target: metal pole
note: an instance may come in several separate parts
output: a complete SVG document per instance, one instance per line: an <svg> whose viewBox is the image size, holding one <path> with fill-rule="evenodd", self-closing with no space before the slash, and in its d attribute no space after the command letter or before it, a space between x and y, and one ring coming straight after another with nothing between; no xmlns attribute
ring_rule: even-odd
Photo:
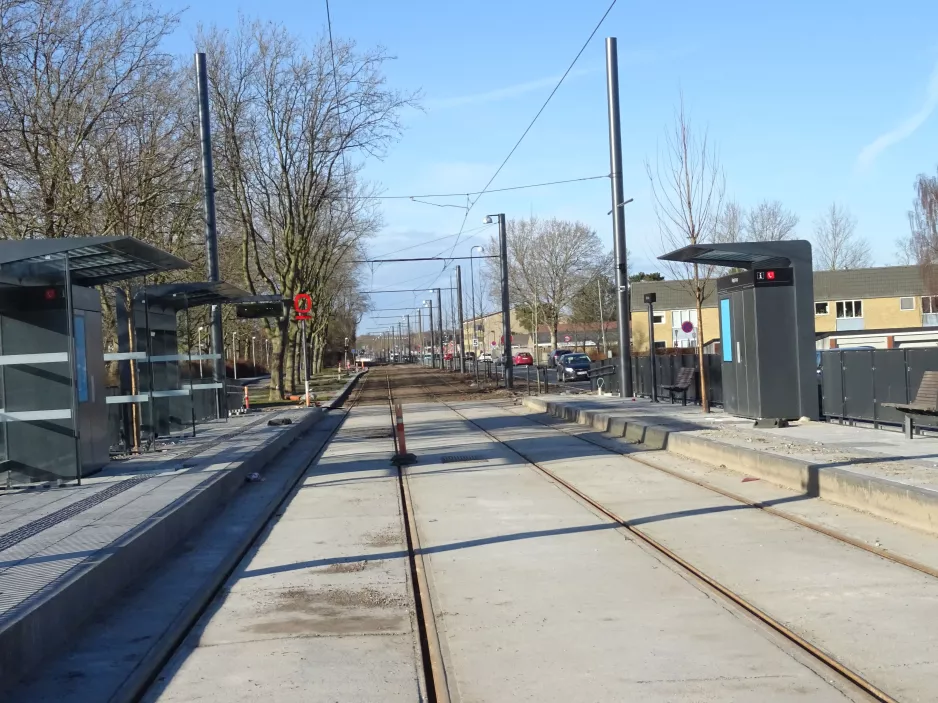
<svg viewBox="0 0 938 703"><path fill-rule="evenodd" d="M186 334L188 361L188 365L187 374L189 382L189 392L192 427L192 436L196 437L196 417L194 405L194 394L192 374L191 335L190 316L188 302L188 296L184 293L186 329Z"/></svg>
<svg viewBox="0 0 938 703"><path fill-rule="evenodd" d="M428 305L429 313L429 322L430 342L431 368L435 367L435 359L434 361L435 353L434 338L433 315L432 298Z"/></svg>
<svg viewBox="0 0 938 703"><path fill-rule="evenodd" d="M408 353L408 357L409 363L413 363L413 343L410 322L410 315L408 314L405 316L406 320L407 333Z"/></svg>
<svg viewBox="0 0 938 703"><path fill-rule="evenodd" d="M651 394L653 402L658 402L657 389L657 375L655 351L654 324L653 303L649 302L648 307L649 343L649 360L651 368L651 375L652 387Z"/></svg>
<svg viewBox="0 0 938 703"><path fill-rule="evenodd" d="M404 345L403 328L403 324L399 319L398 323L398 337L400 349L399 354L399 359L402 363L404 360Z"/></svg>
<svg viewBox="0 0 938 703"><path fill-rule="evenodd" d="M237 361L237 354L238 352L236 339L237 337L237 333L236 331L232 333L232 351L233 355L234 379L237 380L238 378Z"/></svg>
<svg viewBox="0 0 938 703"><path fill-rule="evenodd" d="M304 403L306 407L310 407L310 391L308 367L307 356L307 319L302 319L302 343L303 351L302 358L305 396Z"/></svg>
<svg viewBox="0 0 938 703"><path fill-rule="evenodd" d="M437 288L436 290L438 317L438 327L440 350L440 369L443 370L444 366L444 358L445 354L444 350L443 327L443 313L442 306L441 289Z"/></svg>
<svg viewBox="0 0 938 703"><path fill-rule="evenodd" d="M200 356L199 361L199 374L200 380L203 376L203 372L202 361L201 355L203 354L202 347L201 336L202 326L199 326L198 331L198 352Z"/></svg>
<svg viewBox="0 0 938 703"><path fill-rule="evenodd" d="M195 55L196 62L201 145L201 160L204 197L205 236L208 274L209 281L220 282L216 221L215 193L212 154L206 54L200 52ZM227 395L224 368L223 335L221 309L218 305L212 305L210 310L212 349L212 353L218 357L213 360L213 381L222 386L217 389L216 419L221 419L223 410L227 416Z"/></svg>
<svg viewBox="0 0 938 703"><path fill-rule="evenodd" d="M264 342L265 352L266 366L266 370L268 374L270 374L269 351L269 341L265 336Z"/></svg>
<svg viewBox="0 0 938 703"><path fill-rule="evenodd" d="M421 365L425 365L424 356L425 342L422 325L422 312L421 308L417 308L416 312L417 312L418 337L419 349L418 360Z"/></svg>
<svg viewBox="0 0 938 703"><path fill-rule="evenodd" d="M251 353L252 367L252 375L256 376L256 360L255 351L256 337L252 336L251 343L251 349L252 355Z"/></svg>
<svg viewBox="0 0 938 703"><path fill-rule="evenodd" d="M498 214L501 264L501 290L504 344L505 385L506 389L513 389L513 361L511 347L510 313L509 306L509 286L507 252L507 236L505 214Z"/></svg>
<svg viewBox="0 0 938 703"><path fill-rule="evenodd" d="M456 281L458 308L458 333L457 338L460 351L460 369L461 373L466 374L466 369L465 364L466 352L464 338L464 321L461 274L461 268L458 264L456 267Z"/></svg>
<svg viewBox="0 0 938 703"><path fill-rule="evenodd" d="M72 422L72 430L75 443L76 478L77 485L81 485L82 463L80 428L78 416L77 351L77 345L75 339L73 302L72 297L70 264L68 251L66 252L64 266L65 266L64 275L68 339L67 348L69 360L70 390L70 414Z"/></svg>
<svg viewBox="0 0 938 703"><path fill-rule="evenodd" d="M470 258L471 299L472 317L472 347L477 363L480 351L478 346L475 343L477 336L477 329L476 329L478 322L476 314L474 276L474 254Z"/></svg>
<svg viewBox="0 0 938 703"><path fill-rule="evenodd" d="M633 397L629 324L629 300L623 201L622 162L619 99L619 88L616 38L608 37L606 41L607 87L609 122L610 158L612 178L612 210L616 267L617 302L620 369L620 397Z"/></svg>
<svg viewBox="0 0 938 703"><path fill-rule="evenodd" d="M603 348L603 355L604 357L608 356L608 351L604 318L602 303L602 297L601 278L597 278L597 283L599 307L599 311Z"/></svg>

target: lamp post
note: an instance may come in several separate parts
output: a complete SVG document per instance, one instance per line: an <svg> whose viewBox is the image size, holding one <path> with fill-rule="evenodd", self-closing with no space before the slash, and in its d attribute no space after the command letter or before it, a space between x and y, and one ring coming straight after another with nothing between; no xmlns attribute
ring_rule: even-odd
<svg viewBox="0 0 938 703"><path fill-rule="evenodd" d="M430 300L424 300L423 303L428 309L429 313L430 352L431 360L431 368L435 366L434 359L434 336L432 299Z"/></svg>
<svg viewBox="0 0 938 703"><path fill-rule="evenodd" d="M232 335L232 355L233 363L234 379L237 380L238 378L237 365L237 332L233 330Z"/></svg>
<svg viewBox="0 0 938 703"><path fill-rule="evenodd" d="M477 327L478 319L476 315L475 286L474 288L474 260L475 256L473 252L477 250L484 252L484 248L480 246L474 246L470 251L470 269L471 287L472 309L472 316L473 320L472 325L472 338L474 342L477 338ZM474 344L473 348L478 357L478 350Z"/></svg>
<svg viewBox="0 0 938 703"><path fill-rule="evenodd" d="M501 266L501 297L503 322L505 379L506 389L513 389L513 360L512 356L509 301L509 286L507 252L507 239L505 213L490 215L484 218L484 224L491 224L497 219L499 230L499 235Z"/></svg>
<svg viewBox="0 0 938 703"><path fill-rule="evenodd" d="M202 347L201 334L204 326L198 326L198 337L199 361L199 374L200 380L203 376L202 358L203 352Z"/></svg>
<svg viewBox="0 0 938 703"><path fill-rule="evenodd" d="M256 365L255 348L255 344L256 336L251 336L251 350L252 370L252 374L256 377Z"/></svg>

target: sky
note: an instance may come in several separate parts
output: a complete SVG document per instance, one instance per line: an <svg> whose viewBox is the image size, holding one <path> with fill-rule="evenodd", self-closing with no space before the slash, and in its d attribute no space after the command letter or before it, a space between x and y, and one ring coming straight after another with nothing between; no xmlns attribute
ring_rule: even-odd
<svg viewBox="0 0 938 703"><path fill-rule="evenodd" d="M625 197L635 200L625 208L630 272L662 269L655 259L663 251L645 164L653 165L681 95L695 131L708 134L725 173L726 196L746 207L777 199L799 216L797 236L810 239L817 217L833 202L846 206L857 220L857 233L870 242L876 266L898 263L896 241L907 234L915 176L938 169L938 4L931 0L837 0L760 3L738 0L642 2L619 1L543 114L493 183L491 189L609 174L604 37L618 38ZM381 45L396 59L386 65L389 86L421 93L421 110L409 109L402 115L405 132L383 160L366 162L364 175L388 196L481 191L516 142L609 5L610 0L434 0L331 0L332 34L367 48ZM383 228L369 244L376 257L410 247L399 256L467 255L496 231L482 226L484 215L503 212L510 218L534 215L584 221L612 248L609 181L602 179L548 187L484 194L471 211L401 200L382 200ZM198 24L235 27L239 15L281 22L312 43L325 34L326 0L204 1L185 10L169 48L181 54L194 51L193 37ZM364 273L367 290L448 286L452 273L437 262L380 265ZM374 312L362 321L360 332L386 327L399 312L379 309L413 307L430 294L409 293L373 295ZM433 200L439 204L466 205L463 197ZM459 232L466 217L463 237L428 241ZM469 288L468 261L463 261L464 283ZM165 9L184 9L162 0Z"/></svg>

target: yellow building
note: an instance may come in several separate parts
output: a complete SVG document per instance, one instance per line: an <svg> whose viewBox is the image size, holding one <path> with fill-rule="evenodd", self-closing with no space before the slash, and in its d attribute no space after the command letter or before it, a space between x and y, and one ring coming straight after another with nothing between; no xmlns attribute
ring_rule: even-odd
<svg viewBox="0 0 938 703"><path fill-rule="evenodd" d="M926 346L938 346L938 277L923 274L923 268L916 266L896 266L842 271L818 271L814 272L815 328L819 348L854 346L871 346L879 348ZM653 322L655 345L660 348L696 346L700 331L691 288L679 281L634 283L631 287L632 346L635 353L648 352L649 329L644 293L656 293ZM719 322L714 280L709 283L702 313L703 343L708 344L719 339ZM682 324L692 322L692 333L683 332Z"/></svg>

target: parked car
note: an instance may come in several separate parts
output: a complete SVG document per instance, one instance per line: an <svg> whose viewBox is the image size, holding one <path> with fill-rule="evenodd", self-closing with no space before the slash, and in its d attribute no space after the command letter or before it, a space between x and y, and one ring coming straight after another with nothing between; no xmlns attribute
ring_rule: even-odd
<svg viewBox="0 0 938 703"><path fill-rule="evenodd" d="M479 357L480 361L486 362L490 362L492 361L492 357L490 352L484 352Z"/></svg>
<svg viewBox="0 0 938 703"><path fill-rule="evenodd" d="M584 353L568 353L558 358L556 362L557 368L558 380L562 382L583 380L587 380L591 362L589 356Z"/></svg>
<svg viewBox="0 0 938 703"><path fill-rule="evenodd" d="M552 352L548 357L547 363L548 367L555 367L558 358L564 355L575 353L571 350L567 349L557 349Z"/></svg>
<svg viewBox="0 0 938 703"><path fill-rule="evenodd" d="M467 361L471 361L475 360L476 356L475 352L471 351L467 351L465 354L465 358Z"/></svg>
<svg viewBox="0 0 938 703"><path fill-rule="evenodd" d="M446 352L444 356L444 360L447 361L451 361L453 358L453 354L450 352Z"/></svg>
<svg viewBox="0 0 938 703"><path fill-rule="evenodd" d="M515 366L526 366L533 365L534 362L533 357L530 353L526 352L519 352L514 355L513 362Z"/></svg>

